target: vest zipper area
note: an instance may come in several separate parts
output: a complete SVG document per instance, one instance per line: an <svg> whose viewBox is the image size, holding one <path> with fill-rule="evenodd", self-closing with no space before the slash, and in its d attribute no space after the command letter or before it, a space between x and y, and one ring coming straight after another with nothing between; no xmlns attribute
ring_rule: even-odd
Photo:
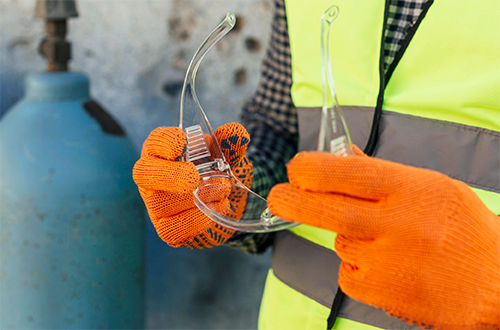
<svg viewBox="0 0 500 330"><path fill-rule="evenodd" d="M378 135L378 128L381 115L381 106L383 102L385 86L384 61L385 41L385 30L386 32L390 4L390 0L386 0L385 3L383 25L382 23L381 43L379 61L379 77L380 75L379 91L377 101L377 106L374 113L374 118L372 122L372 126L369 139L364 151L369 156L371 156L375 148ZM333 301L330 313L327 319L327 330L331 330L334 326L343 301L345 297L345 294L339 286Z"/></svg>
<svg viewBox="0 0 500 330"><path fill-rule="evenodd" d="M385 74L385 83L386 85L389 81L397 65L400 61L404 53L408 47L410 42L415 34L419 26L426 15L434 0L428 0L425 4L420 14L415 23L408 31L407 35L403 40L400 48L396 54L394 59L390 66L389 66L388 70ZM384 88L385 91L385 85Z"/></svg>
<svg viewBox="0 0 500 330"><path fill-rule="evenodd" d="M368 156L372 156L375 150L378 140L378 133L380 120L382 112L382 108L384 100L384 95L386 86L390 79L396 67L404 54L417 30L427 13L434 1L435 0L428 0L425 4L415 24L409 29L407 34L403 40L400 48L396 54L394 59L386 72L385 71L384 59L385 43L385 32L387 24L390 2L390 0L386 0L385 5L384 21L381 44L381 48L379 66L380 83L379 88L379 94L377 98L377 104L374 113L373 121L368 141L364 151Z"/></svg>

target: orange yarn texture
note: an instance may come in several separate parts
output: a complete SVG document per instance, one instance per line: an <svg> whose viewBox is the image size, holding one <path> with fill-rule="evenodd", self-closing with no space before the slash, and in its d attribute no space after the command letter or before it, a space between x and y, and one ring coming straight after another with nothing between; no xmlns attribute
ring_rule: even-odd
<svg viewBox="0 0 500 330"><path fill-rule="evenodd" d="M334 247L342 261L339 276L339 284L343 291L352 298L384 310L389 315L411 324L430 329L500 329L500 218L491 212L467 185L434 171L407 166L365 156L338 157L323 152L302 152L291 160L287 167L290 183L274 186L268 197L269 208L274 214L285 219L338 232Z"/></svg>
<svg viewBox="0 0 500 330"><path fill-rule="evenodd" d="M133 172L134 180L138 186L152 222L161 238L170 245L174 247L187 246L191 248L208 248L222 244L233 235L234 231L219 225L207 217L195 206L192 192L198 187L200 177L193 163L180 161L187 150L187 143L185 133L178 127L161 127L152 131L144 143L140 159L136 162ZM252 164L245 155L246 148L250 140L247 131L238 123L229 123L218 128L215 133L227 160L229 161L233 171L244 171L247 175L239 180L251 188L253 171ZM227 181L220 179L214 178L205 182L213 185L218 185L220 189L215 189L217 193L207 190L200 189L199 193L204 202L209 203L219 212L238 220L244 211L246 198L244 194L231 191Z"/></svg>

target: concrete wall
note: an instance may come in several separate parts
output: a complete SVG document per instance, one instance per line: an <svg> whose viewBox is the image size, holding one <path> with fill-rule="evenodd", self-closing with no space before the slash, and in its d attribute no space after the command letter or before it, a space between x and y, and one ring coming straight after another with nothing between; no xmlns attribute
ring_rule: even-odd
<svg viewBox="0 0 500 330"><path fill-rule="evenodd" d="M198 46L230 9L237 15L238 23L234 31L224 38L206 57L200 69L197 84L198 96L214 128L226 122L237 121L242 104L251 96L258 82L260 63L267 45L273 8L271 0L200 0L196 1L178 0L81 0L77 3L80 17L70 20L68 38L73 44L73 59L70 63L71 70L87 72L91 80L91 93L122 125L138 150L151 130L159 126L177 126L179 118L180 91L187 65ZM148 329L256 329L258 307L269 262L269 253L261 257L249 256L224 247L208 251L190 251L186 249L172 249L158 239L153 228L148 226L147 308ZM26 72L44 71L45 61L37 52L37 47L44 34L44 22L33 18L34 0L0 0L0 115L4 114L23 94L23 80Z"/></svg>

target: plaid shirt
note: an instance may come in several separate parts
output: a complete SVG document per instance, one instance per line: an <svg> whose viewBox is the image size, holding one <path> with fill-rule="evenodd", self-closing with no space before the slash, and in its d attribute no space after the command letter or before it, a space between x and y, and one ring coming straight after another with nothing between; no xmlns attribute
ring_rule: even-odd
<svg viewBox="0 0 500 330"><path fill-rule="evenodd" d="M298 129L297 112L291 98L290 92L292 83L291 60L289 41L284 0L275 0L275 11L269 48L262 64L260 84L254 96L244 107L242 113L242 122L252 137L247 152L254 165L254 176L252 190L263 196L267 196L271 188L276 184L287 181L285 164L297 153ZM398 51L407 31L416 21L422 10L426 0L390 0L388 20L385 33L384 56L385 68L389 67ZM236 233L225 245L254 254L262 253L273 243L274 233L255 234L241 233Z"/></svg>

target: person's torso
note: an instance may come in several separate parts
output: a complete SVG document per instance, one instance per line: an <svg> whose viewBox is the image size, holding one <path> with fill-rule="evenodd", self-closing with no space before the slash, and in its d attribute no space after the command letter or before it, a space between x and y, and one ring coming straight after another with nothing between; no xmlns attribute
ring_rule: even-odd
<svg viewBox="0 0 500 330"><path fill-rule="evenodd" d="M371 144L371 155L404 164L435 170L468 184L494 213L500 214L500 32L500 21L494 16L500 9L500 3L494 0L481 2L481 6L469 1L437 0L424 10L421 20L409 32L410 43L402 45L404 53L395 59L387 74L380 67L383 43L385 1L364 0L360 1L339 0L334 3L340 8L340 15L332 25L331 40L332 67L336 90L353 142L361 148ZM268 280L261 312L275 319L288 319L295 328L306 329L324 328L336 289L337 268L340 261L333 251L334 233L306 226L300 226L277 236L273 258L273 269ZM312 150L316 148L322 101L320 47L320 17L332 2L289 0L286 5L292 60L292 97L299 116L300 150ZM383 312L348 299L342 306L336 328L341 329L343 325L359 328L359 322L383 328L408 328L412 326L386 316ZM272 309L271 292L295 303ZM375 118L378 128L375 134L370 135ZM286 308L290 313L278 315Z"/></svg>

